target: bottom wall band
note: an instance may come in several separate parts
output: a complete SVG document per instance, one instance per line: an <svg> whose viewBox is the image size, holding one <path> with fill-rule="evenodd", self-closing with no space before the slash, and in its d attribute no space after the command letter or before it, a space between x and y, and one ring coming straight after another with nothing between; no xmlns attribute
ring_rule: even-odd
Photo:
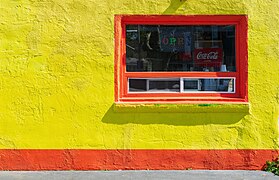
<svg viewBox="0 0 279 180"><path fill-rule="evenodd" d="M249 170L260 170L264 166L266 161L274 159L278 156L278 150L76 150L72 149L68 150L8 150L0 150L0 170L116 170L120 169L125 170L143 170L147 169L152 170L167 170L202 169L207 169L211 170L216 169L222 170L229 169L234 170L238 169Z"/></svg>

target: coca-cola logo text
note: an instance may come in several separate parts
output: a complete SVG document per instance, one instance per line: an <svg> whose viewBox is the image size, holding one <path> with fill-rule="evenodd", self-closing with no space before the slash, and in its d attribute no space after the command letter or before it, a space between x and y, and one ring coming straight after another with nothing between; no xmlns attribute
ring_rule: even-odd
<svg viewBox="0 0 279 180"><path fill-rule="evenodd" d="M196 65L198 66L202 66L213 67L221 65L223 57L223 52L222 48L205 48L201 49L195 49L194 52L194 60Z"/></svg>
<svg viewBox="0 0 279 180"><path fill-rule="evenodd" d="M217 60L218 58L218 54L220 53L216 52L207 52L209 53L205 52L199 52L196 57L198 61L199 60Z"/></svg>

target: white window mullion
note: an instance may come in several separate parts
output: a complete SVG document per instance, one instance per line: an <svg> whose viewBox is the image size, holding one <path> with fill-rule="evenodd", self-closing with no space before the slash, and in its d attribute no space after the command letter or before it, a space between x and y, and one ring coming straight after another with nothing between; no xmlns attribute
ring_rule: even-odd
<svg viewBox="0 0 279 180"><path fill-rule="evenodd" d="M183 93L184 89L184 80L181 76L180 78L180 93Z"/></svg>
<svg viewBox="0 0 279 180"><path fill-rule="evenodd" d="M146 88L148 92L149 90L149 79L146 79Z"/></svg>

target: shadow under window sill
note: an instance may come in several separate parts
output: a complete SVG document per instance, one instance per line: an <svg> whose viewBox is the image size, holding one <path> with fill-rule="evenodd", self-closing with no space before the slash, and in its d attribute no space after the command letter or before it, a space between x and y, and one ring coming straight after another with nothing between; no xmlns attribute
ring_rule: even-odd
<svg viewBox="0 0 279 180"><path fill-rule="evenodd" d="M146 113L245 113L249 114L249 111L250 107L249 103L244 102L242 103L226 103L222 104L222 103L218 104L212 103L187 104L169 104L167 103L163 104L159 104L153 103L155 104L133 103L114 103L113 107L114 111L114 112L125 113L129 112L132 113L141 113L139 112Z"/></svg>

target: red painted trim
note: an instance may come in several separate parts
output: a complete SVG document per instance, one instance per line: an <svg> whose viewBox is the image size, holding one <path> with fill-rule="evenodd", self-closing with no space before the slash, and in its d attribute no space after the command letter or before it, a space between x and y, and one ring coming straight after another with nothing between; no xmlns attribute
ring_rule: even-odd
<svg viewBox="0 0 279 180"><path fill-rule="evenodd" d="M193 97L179 97L179 98L175 96L173 97L168 96L166 97L162 96L156 97L144 97L144 96L139 99L138 97L126 97L120 100L124 103L129 103L134 104L141 103L150 104L154 103L158 104L163 103L168 103L173 104L173 102L181 104L215 104L213 103L220 104L227 104L225 103L232 104L244 104L248 103L243 100L244 99L229 97L224 97L220 98L212 97L203 98Z"/></svg>
<svg viewBox="0 0 279 180"><path fill-rule="evenodd" d="M248 103L248 17L246 16L240 20L238 27L239 25L239 36L241 36L241 38L238 38L240 46L239 49L239 53L240 61L239 59L240 67L240 73L239 77L240 79L240 83L244 85L242 87L241 85L240 96L243 97Z"/></svg>
<svg viewBox="0 0 279 180"><path fill-rule="evenodd" d="M119 77L115 79L115 102L145 102L147 103L154 102L158 103L158 97L160 102L167 102L180 103L183 101L187 102L196 101L206 101L227 103L228 102L248 102L248 56L247 43L248 23L247 16L243 15L194 15L190 16L176 15L115 15L115 26L116 30L115 37L115 60L115 77ZM126 36L125 30L126 24L153 24L176 25L223 25L232 24L236 26L236 62L237 72L158 72L126 72L125 52L126 52L125 40ZM185 93L167 93L162 94L158 93L127 93L127 79L130 77L135 77L139 78L146 77L152 78L157 77L163 78L172 77L236 77L236 92L232 94L212 93L195 93L191 94Z"/></svg>
<svg viewBox="0 0 279 180"><path fill-rule="evenodd" d="M201 72L183 72L179 73L175 72L144 72L146 73L138 72L127 72L125 73L127 77L144 77L148 78L154 77L161 78L166 77L164 78L171 77L208 77L233 77L237 76L237 73L235 72L205 72L207 73Z"/></svg>
<svg viewBox="0 0 279 180"><path fill-rule="evenodd" d="M120 85L119 84L121 77L120 78L121 72L121 67L118 61L121 57L121 49L120 51L121 43L120 45L121 39L118 38L121 37L121 27L118 26L121 26L121 18L119 16L115 16L114 31L114 36L115 34L114 40L115 38L115 42L114 55L115 53L114 62L114 80L115 84L114 88L115 96L115 102L117 102L120 96L120 92L118 91L122 88L118 86Z"/></svg>
<svg viewBox="0 0 279 180"><path fill-rule="evenodd" d="M278 150L0 150L0 170L115 170L119 169L128 170L142 170L146 169L163 170L184 170L189 168L196 169L207 169L211 170L216 169L221 170L225 170L229 169L234 170L260 170L264 166L266 161L274 159L278 156Z"/></svg>
<svg viewBox="0 0 279 180"><path fill-rule="evenodd" d="M217 24L221 25L232 24L238 24L242 19L244 15L186 15L188 16L180 15L116 15L122 18L123 23L129 22L127 23L132 24L155 24L172 25L170 24L182 25L186 24L191 25L198 25L202 24L206 25Z"/></svg>

